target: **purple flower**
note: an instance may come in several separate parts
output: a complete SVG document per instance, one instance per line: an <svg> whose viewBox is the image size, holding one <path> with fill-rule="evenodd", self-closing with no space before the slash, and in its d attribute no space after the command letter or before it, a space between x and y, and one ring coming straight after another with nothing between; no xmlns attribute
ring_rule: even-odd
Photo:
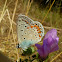
<svg viewBox="0 0 62 62"><path fill-rule="evenodd" d="M46 58L48 55L50 53L58 50L58 44L59 38L57 36L57 30L55 29L50 29L52 30L48 31L43 40L43 45L42 46L38 44L35 44L35 46L39 49L37 50L41 58Z"/></svg>

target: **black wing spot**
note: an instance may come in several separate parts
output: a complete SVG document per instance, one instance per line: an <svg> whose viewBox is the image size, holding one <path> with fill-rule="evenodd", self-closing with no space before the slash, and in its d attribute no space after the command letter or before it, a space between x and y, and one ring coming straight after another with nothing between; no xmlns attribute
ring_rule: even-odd
<svg viewBox="0 0 62 62"><path fill-rule="evenodd" d="M36 25L37 25L37 24L36 23Z"/></svg>
<svg viewBox="0 0 62 62"><path fill-rule="evenodd" d="M19 22L21 21L20 19Z"/></svg>
<svg viewBox="0 0 62 62"><path fill-rule="evenodd" d="M27 27L26 25L25 27Z"/></svg>
<svg viewBox="0 0 62 62"><path fill-rule="evenodd" d="M23 31L22 29L21 31Z"/></svg>
<svg viewBox="0 0 62 62"><path fill-rule="evenodd" d="M20 26L20 25L19 24L19 26Z"/></svg>

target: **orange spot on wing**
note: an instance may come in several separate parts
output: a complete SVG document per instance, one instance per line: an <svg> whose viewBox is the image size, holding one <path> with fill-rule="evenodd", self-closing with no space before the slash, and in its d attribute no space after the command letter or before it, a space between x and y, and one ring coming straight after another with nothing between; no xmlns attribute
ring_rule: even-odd
<svg viewBox="0 0 62 62"><path fill-rule="evenodd" d="M39 30L41 29L36 25L33 26L35 27Z"/></svg>
<svg viewBox="0 0 62 62"><path fill-rule="evenodd" d="M36 28L39 30L41 29L37 26Z"/></svg>
<svg viewBox="0 0 62 62"><path fill-rule="evenodd" d="M29 27L26 28L29 29Z"/></svg>
<svg viewBox="0 0 62 62"><path fill-rule="evenodd" d="M37 25L34 25L34 27L37 27Z"/></svg>
<svg viewBox="0 0 62 62"><path fill-rule="evenodd" d="M39 31L41 29L36 25L33 26L36 27L37 31Z"/></svg>
<svg viewBox="0 0 62 62"><path fill-rule="evenodd" d="M38 36L41 37L41 35Z"/></svg>
<svg viewBox="0 0 62 62"><path fill-rule="evenodd" d="M39 28L38 31L40 30Z"/></svg>
<svg viewBox="0 0 62 62"><path fill-rule="evenodd" d="M30 27L33 28L33 26Z"/></svg>
<svg viewBox="0 0 62 62"><path fill-rule="evenodd" d="M38 30L37 29L37 31L38 31Z"/></svg>
<svg viewBox="0 0 62 62"><path fill-rule="evenodd" d="M41 31L37 32L40 33L41 33Z"/></svg>
<svg viewBox="0 0 62 62"><path fill-rule="evenodd" d="M26 22L27 24L29 23L27 22Z"/></svg>

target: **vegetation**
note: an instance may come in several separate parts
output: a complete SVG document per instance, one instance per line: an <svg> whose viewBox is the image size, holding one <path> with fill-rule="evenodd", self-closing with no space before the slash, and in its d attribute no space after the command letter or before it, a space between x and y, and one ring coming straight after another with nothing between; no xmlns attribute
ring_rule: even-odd
<svg viewBox="0 0 62 62"><path fill-rule="evenodd" d="M28 56L23 56L21 55L22 51L21 49L17 49L16 46L18 42L17 39L17 35L16 24L17 18L20 13L23 14L24 14L29 17L35 21L37 21L41 22L44 27L45 31L45 33L49 30L53 28L57 29L59 40L59 50L50 54L49 56L49 60L48 58L47 62L56 62L54 61L58 62L62 62L62 0L58 1L60 0L55 0L57 1L53 0L49 0L49 2L45 4L46 0L45 1L43 0L0 0L0 51L1 51L12 60L15 62L16 62L17 59L17 62L20 58L20 56L22 60L23 59L28 58ZM53 2L54 1L55 1L54 5L52 7L51 6ZM50 11L49 10L50 6L51 7ZM42 44L40 41L39 44ZM36 47L34 47L35 49L36 51ZM32 57L33 53L32 55L29 57ZM36 60L33 61L36 62ZM35 53L36 55L36 52Z"/></svg>

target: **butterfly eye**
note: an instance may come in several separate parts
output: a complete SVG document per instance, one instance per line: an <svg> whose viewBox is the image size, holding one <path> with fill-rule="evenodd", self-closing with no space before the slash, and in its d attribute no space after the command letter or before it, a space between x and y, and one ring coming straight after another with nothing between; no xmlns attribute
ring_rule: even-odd
<svg viewBox="0 0 62 62"><path fill-rule="evenodd" d="M24 37L24 39L25 39L25 38Z"/></svg>
<svg viewBox="0 0 62 62"><path fill-rule="evenodd" d="M15 47L19 48L19 42L18 45Z"/></svg>

